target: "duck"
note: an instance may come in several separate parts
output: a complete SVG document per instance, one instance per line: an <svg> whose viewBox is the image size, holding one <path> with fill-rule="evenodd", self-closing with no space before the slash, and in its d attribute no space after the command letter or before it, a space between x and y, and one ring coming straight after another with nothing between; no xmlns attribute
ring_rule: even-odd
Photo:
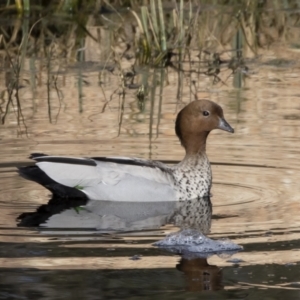
<svg viewBox="0 0 300 300"><path fill-rule="evenodd" d="M206 144L209 133L216 128L232 133L235 131L225 119L221 106L210 100L203 99L193 101L188 104L178 113L175 123L175 131L178 138L185 151L185 156L178 164L172 165L165 164L159 161L136 158L120 157L99 157L81 158L61 156L53 156L41 153L34 153L29 157L36 162L31 166L19 167L18 172L24 178L37 182L49 190L59 198L84 198L88 200L140 202L185 201L193 199L209 197L212 184L212 173L210 163L206 154Z"/></svg>

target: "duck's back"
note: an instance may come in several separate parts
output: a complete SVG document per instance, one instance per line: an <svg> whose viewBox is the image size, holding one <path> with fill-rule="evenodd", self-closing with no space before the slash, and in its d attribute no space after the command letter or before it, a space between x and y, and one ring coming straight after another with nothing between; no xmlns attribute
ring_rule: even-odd
<svg viewBox="0 0 300 300"><path fill-rule="evenodd" d="M159 162L146 160L127 158L107 158L103 157L82 159L83 158L75 158L48 156L32 157L37 161L36 166L48 176L56 183L82 191L89 199L94 200L123 201L129 201L138 202L143 201L147 202L156 201L176 201L176 194L174 190L174 179L171 168Z"/></svg>
<svg viewBox="0 0 300 300"><path fill-rule="evenodd" d="M86 192L90 199L95 199L100 196L101 199L108 200L142 202L149 202L176 201L176 194L173 187L174 185L174 180L172 172L167 166L154 161L135 159L121 159L107 158L111 161L98 159L96 158L97 167L96 167L98 175L102 178L102 182L99 184L91 186L86 188Z"/></svg>

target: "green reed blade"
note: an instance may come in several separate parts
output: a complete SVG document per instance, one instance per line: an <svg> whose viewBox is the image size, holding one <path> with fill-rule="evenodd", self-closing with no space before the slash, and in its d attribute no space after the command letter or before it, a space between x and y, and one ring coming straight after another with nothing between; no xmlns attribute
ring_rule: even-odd
<svg viewBox="0 0 300 300"><path fill-rule="evenodd" d="M142 24L144 31L147 43L149 49L151 46L151 41L149 32L148 27L148 11L147 7L143 6L141 8L141 18Z"/></svg>
<svg viewBox="0 0 300 300"><path fill-rule="evenodd" d="M158 11L159 15L160 27L161 47L162 52L165 52L167 49L166 39L165 24L163 11L162 2L163 1L159 0L158 3Z"/></svg>
<svg viewBox="0 0 300 300"><path fill-rule="evenodd" d="M155 35L158 36L159 36L159 31L158 20L156 11L155 0L151 0L150 3L150 8L152 19L153 26Z"/></svg>

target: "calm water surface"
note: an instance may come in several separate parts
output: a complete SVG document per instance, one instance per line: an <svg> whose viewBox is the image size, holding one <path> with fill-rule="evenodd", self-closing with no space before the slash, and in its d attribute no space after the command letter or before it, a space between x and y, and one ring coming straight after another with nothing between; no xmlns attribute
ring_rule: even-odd
<svg viewBox="0 0 300 300"><path fill-rule="evenodd" d="M0 299L241 299L295 299L300 297L300 184L300 131L299 52L291 42L277 42L267 49L260 49L258 55L247 58L248 73L246 77L240 73L233 75L225 68L219 75L223 82L215 83L213 78L203 74L193 78L171 68L141 69L133 80L139 86L147 77L148 95L142 104L136 97L137 89L126 88L125 98L120 94L123 86L117 71L111 72L99 67L102 53L88 35L85 39L85 57L79 62L73 61L63 62L57 57L52 58L51 74L55 74L55 83L49 81L45 58L32 56L25 58L23 80L17 94L22 104L22 117L18 116L17 106L11 106L0 131L0 176L1 180L0 257ZM196 88L198 96L215 101L223 107L227 121L235 128L234 136L217 130L209 135L207 152L213 168L213 217L210 237L216 239L225 237L244 247L244 251L228 256L188 259L154 247L152 243L179 229L170 224L148 230L124 232L103 233L82 228L55 228L18 227L16 219L22 212L33 212L50 199L49 192L36 184L20 178L16 172L16 166L29 164L28 155L32 152L71 156L131 156L163 160L172 162L181 160L184 153L174 133L174 123L178 110L194 99L191 80L196 80ZM0 85L4 93L1 99L1 118L8 102L6 81L9 71L2 65ZM90 26L90 31L99 29L104 37L108 33L103 27ZM130 67L131 61L123 59L124 69ZM224 59L230 59L230 53L223 53ZM241 76L240 85L236 85L237 76Z"/></svg>

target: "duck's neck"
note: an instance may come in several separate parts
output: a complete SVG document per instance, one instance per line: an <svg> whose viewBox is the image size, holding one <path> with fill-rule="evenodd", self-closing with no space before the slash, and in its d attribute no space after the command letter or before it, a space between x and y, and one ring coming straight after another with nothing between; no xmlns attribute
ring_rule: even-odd
<svg viewBox="0 0 300 300"><path fill-rule="evenodd" d="M206 148L206 142L209 132L203 132L200 134L195 135L191 136L188 136L183 139L182 140L182 144L186 151L186 155L187 157L192 156L197 156L200 154L205 154Z"/></svg>
<svg viewBox="0 0 300 300"><path fill-rule="evenodd" d="M181 201L183 200L196 199L210 195L210 191L212 179L211 169L210 164L205 152L205 143L197 143L198 147L190 148L195 145L188 145L186 156L184 158L180 163L174 166L174 170L175 188L177 199Z"/></svg>

